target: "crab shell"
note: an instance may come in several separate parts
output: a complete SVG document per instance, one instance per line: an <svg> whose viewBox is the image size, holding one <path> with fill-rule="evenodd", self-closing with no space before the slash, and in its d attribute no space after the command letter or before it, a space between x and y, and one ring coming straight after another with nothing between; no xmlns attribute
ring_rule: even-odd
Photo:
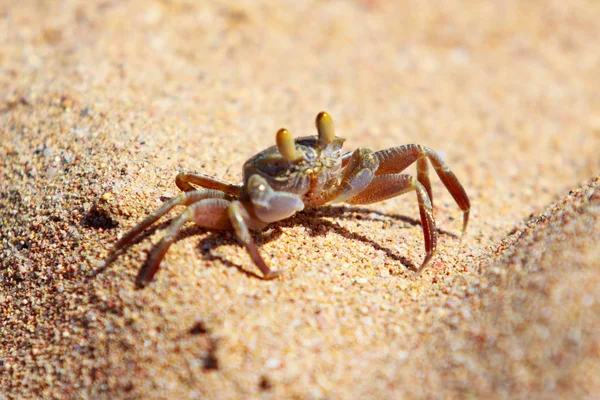
<svg viewBox="0 0 600 400"><path fill-rule="evenodd" d="M287 160L280 152L278 146L272 146L251 157L243 166L243 183L244 193L243 198L249 198L248 190L253 186L249 182L251 177L258 175L265 179L266 183L275 191L292 193L301 196L306 208L322 204L323 198L320 196L324 188L330 187L337 184L342 166L342 147L345 139L336 137L322 149L318 136L308 136L295 139L295 152L298 158L292 161Z"/></svg>

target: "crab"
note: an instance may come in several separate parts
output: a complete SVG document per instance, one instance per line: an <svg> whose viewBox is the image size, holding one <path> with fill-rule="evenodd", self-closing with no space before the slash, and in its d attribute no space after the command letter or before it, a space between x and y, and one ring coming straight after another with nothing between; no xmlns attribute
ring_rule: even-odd
<svg viewBox="0 0 600 400"><path fill-rule="evenodd" d="M122 236L115 245L111 255L117 255L139 235L176 206L186 206L185 210L171 221L162 238L150 252L144 269L140 272L137 283L139 287L146 286L154 277L164 256L184 225L190 222L211 230L234 230L239 241L244 245L253 261L260 270L264 279L272 279L280 275L285 269L271 269L261 255L250 232L261 230L269 224L289 218L303 210L334 203L369 204L392 198L412 191L416 192L424 236L425 256L416 272L420 273L428 264L436 252L437 232L433 212L432 193L428 170L429 161L463 213L463 236L469 220L470 201L462 185L436 152L419 144L410 144L374 152L367 148L360 148L342 155L342 147L345 139L335 136L333 120L327 112L320 112L315 119L318 134L294 139L288 130L283 128L276 133L276 144L251 157L243 166L243 182L239 186L207 175L181 172L176 176L175 183L182 192L171 199ZM416 161L417 177L400 173Z"/></svg>

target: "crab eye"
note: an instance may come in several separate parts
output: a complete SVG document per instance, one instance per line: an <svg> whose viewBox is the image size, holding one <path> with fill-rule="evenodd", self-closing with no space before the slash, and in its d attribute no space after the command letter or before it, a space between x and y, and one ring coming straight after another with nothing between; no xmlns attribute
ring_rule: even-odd
<svg viewBox="0 0 600 400"><path fill-rule="evenodd" d="M324 148L333 141L335 137L334 126L333 121L331 117L328 113L323 111L318 114L316 118L316 125L318 132L319 138L319 142L322 148Z"/></svg>
<svg viewBox="0 0 600 400"><path fill-rule="evenodd" d="M287 161L291 162L299 160L302 156L296 152L294 139L290 132L287 129L283 128L277 132L276 137L276 141L278 149L280 153Z"/></svg>

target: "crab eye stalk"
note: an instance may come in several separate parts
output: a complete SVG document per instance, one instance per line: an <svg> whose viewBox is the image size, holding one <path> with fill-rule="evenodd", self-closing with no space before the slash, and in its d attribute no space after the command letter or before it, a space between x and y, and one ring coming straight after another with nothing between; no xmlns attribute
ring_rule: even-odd
<svg viewBox="0 0 600 400"><path fill-rule="evenodd" d="M316 125L318 132L319 142L322 147L325 147L333 141L335 137L334 126L333 121L331 117L328 113L323 111L318 114L316 118Z"/></svg>
<svg viewBox="0 0 600 400"><path fill-rule="evenodd" d="M294 139L291 134L287 129L283 128L277 132L276 137L276 141L278 149L280 153L286 160L290 162L297 161L302 156L296 152Z"/></svg>

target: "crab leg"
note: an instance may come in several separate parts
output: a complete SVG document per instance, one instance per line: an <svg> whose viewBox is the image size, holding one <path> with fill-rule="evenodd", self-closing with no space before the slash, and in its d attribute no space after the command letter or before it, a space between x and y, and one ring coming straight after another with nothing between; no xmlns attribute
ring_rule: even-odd
<svg viewBox="0 0 600 400"><path fill-rule="evenodd" d="M416 161L417 163L417 180L424 186L432 201L431 190L431 186L428 175L427 166L427 159L431 162L437 174L460 208L463 212L463 236L465 232L468 224L470 208L470 201L463 187L458 180L455 175L447 166L436 152L429 148L420 145L412 144L383 150L373 153L379 162L379 167L375 174L377 176L387 174L398 174Z"/></svg>
<svg viewBox="0 0 600 400"><path fill-rule="evenodd" d="M429 262L436 252L437 238L437 232L433 215L432 205L425 186L412 176L403 174L388 174L376 176L367 188L363 191L346 202L353 204L370 204L392 198L414 190L417 195L425 245L426 255L424 260L417 272L420 272Z"/></svg>
<svg viewBox="0 0 600 400"><path fill-rule="evenodd" d="M270 269L260 254L256 245L253 240L248 227L248 222L251 222L251 218L242 203L238 201L233 201L228 209L228 215L232 225L238 238L246 248L254 262L256 264L263 274L264 279L273 279L285 271L283 269L275 270Z"/></svg>
<svg viewBox="0 0 600 400"><path fill-rule="evenodd" d="M176 184L181 191L189 192L197 189L192 184L208 189L217 190L238 198L242 192L242 186L231 184L225 181L209 176L202 174L188 173L180 172L176 177Z"/></svg>
<svg viewBox="0 0 600 400"><path fill-rule="evenodd" d="M417 180L423 185L426 190L431 202L433 208L433 198L431 185L428 168L428 163L426 158L421 158L417 160Z"/></svg>
<svg viewBox="0 0 600 400"><path fill-rule="evenodd" d="M148 216L125 234L120 239L114 246L112 253L114 255L134 240L137 236L176 206L181 205L187 206L206 198L219 198L230 199L230 197L224 193L214 190L209 190L201 189L182 193L176 196L165 203L157 210Z"/></svg>
<svg viewBox="0 0 600 400"><path fill-rule="evenodd" d="M334 203L344 202L363 191L371 182L378 168L378 161L370 149L364 148L358 148L352 153L348 160L347 164L344 168L342 178L340 183L332 188L324 192L323 196L327 202Z"/></svg>
<svg viewBox="0 0 600 400"><path fill-rule="evenodd" d="M138 287L144 287L151 281L166 253L184 224L190 221L194 221L197 225L211 229L221 229L219 230L231 229L231 223L227 215L226 211L231 203L225 199L219 198L204 198L192 204L179 216L169 225L163 237L156 246L152 249L145 266L138 277L137 283Z"/></svg>

